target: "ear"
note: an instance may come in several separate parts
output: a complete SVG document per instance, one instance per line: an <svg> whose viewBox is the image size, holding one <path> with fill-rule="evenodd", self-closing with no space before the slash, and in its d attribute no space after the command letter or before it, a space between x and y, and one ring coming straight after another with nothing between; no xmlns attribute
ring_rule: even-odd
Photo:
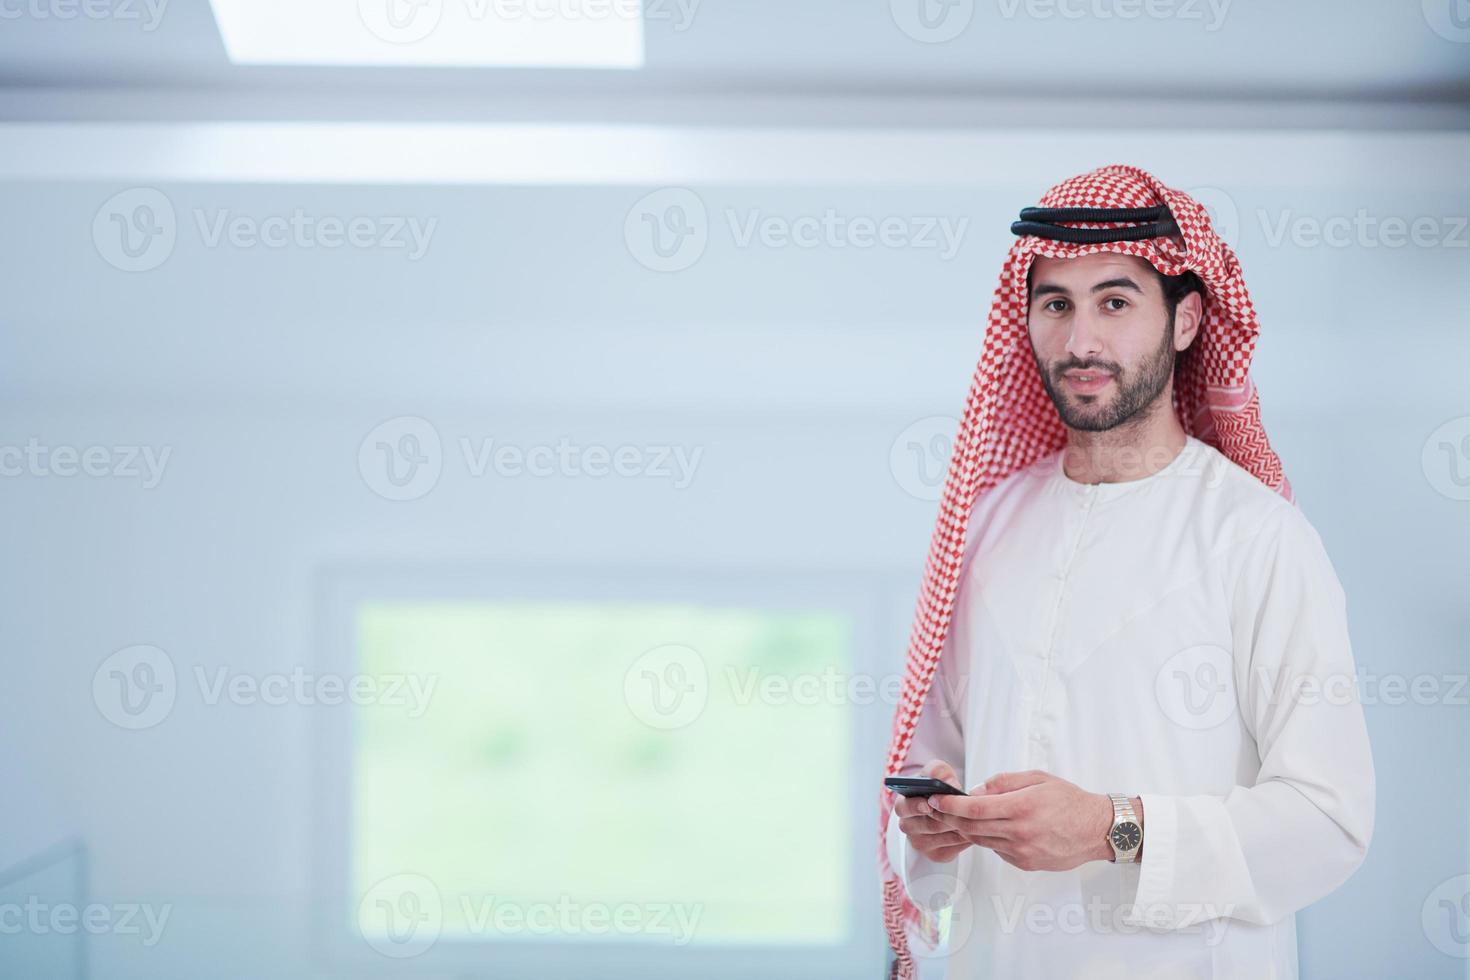
<svg viewBox="0 0 1470 980"><path fill-rule="evenodd" d="M1174 328L1174 346L1176 351L1183 351L1192 344L1202 323L1203 313L1203 298L1200 292L1194 291L1183 298L1176 308Z"/></svg>

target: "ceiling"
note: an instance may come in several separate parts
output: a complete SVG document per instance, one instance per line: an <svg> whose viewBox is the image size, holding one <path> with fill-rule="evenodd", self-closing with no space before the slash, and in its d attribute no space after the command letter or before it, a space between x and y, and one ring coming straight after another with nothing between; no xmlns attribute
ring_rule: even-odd
<svg viewBox="0 0 1470 980"><path fill-rule="evenodd" d="M1288 4L1263 0L950 0L945 24L955 36L941 41L914 28L914 0L645 0L646 67L636 70L240 67L229 63L208 0L104 0L104 16L59 16L87 5L74 0L8 0L0 6L0 119L411 118L649 119L823 122L886 114L886 122L969 122L1002 111L1007 123L1074 124L1149 126L1161 113L1170 125L1220 125L1210 107L1219 105L1235 124L1295 105L1297 126L1317 111L1333 114L1346 105L1381 108L1376 126L1408 122L1429 127L1464 128L1470 101L1470 31L1447 19L1453 0L1302 0Z"/></svg>

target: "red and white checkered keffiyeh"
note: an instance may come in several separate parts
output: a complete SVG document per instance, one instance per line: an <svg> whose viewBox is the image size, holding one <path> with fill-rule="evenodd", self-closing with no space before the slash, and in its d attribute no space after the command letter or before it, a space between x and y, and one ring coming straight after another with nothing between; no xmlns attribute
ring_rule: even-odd
<svg viewBox="0 0 1470 980"><path fill-rule="evenodd" d="M1177 357L1173 403L1184 430L1202 440L1290 500L1291 487L1261 425L1258 396L1248 373L1259 326L1235 253L1214 231L1205 208L1186 194L1167 187L1137 166L1112 165L1068 179L1049 190L1040 207L1147 208L1165 204L1179 227L1179 235L1129 242L1077 245L1028 235L1017 238L1008 253L994 297L982 348L953 447L921 585L906 658L906 672L894 720L885 773L897 774L905 763L921 709L936 672L954 608L969 518L978 498L1009 475L1066 446L1066 430L1043 385L1030 348L1027 324L1027 276L1034 256L1076 257L1106 250L1143 257L1166 276L1193 270L1207 286L1204 321L1194 343ZM896 957L893 975L908 980L916 968L907 942L911 928L932 947L938 941L937 916L911 902L888 861L885 838L895 795L885 788L881 794L879 853L886 929ZM1068 227L1121 227L1117 224L1068 223Z"/></svg>

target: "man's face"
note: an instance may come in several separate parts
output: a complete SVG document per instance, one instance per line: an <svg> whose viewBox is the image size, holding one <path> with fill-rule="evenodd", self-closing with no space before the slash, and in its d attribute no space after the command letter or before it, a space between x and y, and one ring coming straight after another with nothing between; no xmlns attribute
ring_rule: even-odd
<svg viewBox="0 0 1470 980"><path fill-rule="evenodd" d="M1188 346L1197 328L1201 305L1197 293L1182 300L1171 325L1159 278L1146 260L1135 256L1103 252L1070 259L1037 257L1032 265L1028 320L1030 342L1043 382L1063 422L1070 428L1085 431L1106 431L1138 417L1169 388L1176 352Z"/></svg>

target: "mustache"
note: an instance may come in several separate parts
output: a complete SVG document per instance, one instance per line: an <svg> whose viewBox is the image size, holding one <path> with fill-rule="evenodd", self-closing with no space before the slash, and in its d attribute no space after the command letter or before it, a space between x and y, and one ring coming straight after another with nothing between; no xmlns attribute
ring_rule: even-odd
<svg viewBox="0 0 1470 980"><path fill-rule="evenodd" d="M1120 376L1122 370L1118 367L1104 362L1082 362L1074 360L1060 362L1053 367L1053 374L1059 377L1067 371L1076 370L1086 370L1102 372Z"/></svg>

